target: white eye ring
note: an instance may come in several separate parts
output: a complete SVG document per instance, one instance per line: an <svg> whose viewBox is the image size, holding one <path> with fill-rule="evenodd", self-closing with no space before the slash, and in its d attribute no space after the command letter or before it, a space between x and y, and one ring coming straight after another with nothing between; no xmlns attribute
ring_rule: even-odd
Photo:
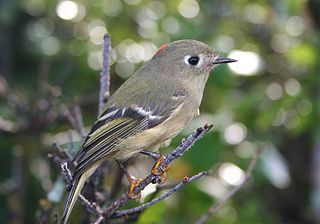
<svg viewBox="0 0 320 224"><path fill-rule="evenodd" d="M186 55L184 58L185 65L186 64L190 66L199 67L203 64L203 58L204 58L202 54L198 55L191 55L193 56L189 55ZM198 62L195 64L190 64L190 60L188 60L194 57L197 57L198 58Z"/></svg>

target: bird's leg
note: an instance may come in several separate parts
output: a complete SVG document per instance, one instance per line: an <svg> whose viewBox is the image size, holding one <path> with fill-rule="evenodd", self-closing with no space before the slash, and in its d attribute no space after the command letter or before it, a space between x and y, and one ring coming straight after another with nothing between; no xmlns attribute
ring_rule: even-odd
<svg viewBox="0 0 320 224"><path fill-rule="evenodd" d="M140 150L140 153L151 157L156 160L158 160L162 155L160 153L156 152L154 152L146 150L142 150L141 152Z"/></svg>
<svg viewBox="0 0 320 224"><path fill-rule="evenodd" d="M131 199L139 199L141 196L141 194L140 191L138 195L134 194L134 191L135 187L139 185L143 179L141 179L137 178L130 174L126 168L120 161L116 160L121 170L123 171L129 182L129 186L128 195Z"/></svg>
<svg viewBox="0 0 320 224"><path fill-rule="evenodd" d="M159 172L159 168L162 163L166 158L165 156L159 153L145 150L142 150L140 153L147 155L155 159L156 161L151 171L152 173L152 174L156 175L160 177L160 181L159 184L163 184L166 181L167 177L167 171L169 170L169 166L165 167L166 168L160 171Z"/></svg>

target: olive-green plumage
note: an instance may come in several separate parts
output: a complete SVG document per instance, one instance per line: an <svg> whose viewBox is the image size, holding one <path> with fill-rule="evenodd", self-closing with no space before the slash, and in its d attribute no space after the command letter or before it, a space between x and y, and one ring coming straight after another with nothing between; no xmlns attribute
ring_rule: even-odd
<svg viewBox="0 0 320 224"><path fill-rule="evenodd" d="M125 160L142 150L156 149L163 144L179 134L195 115L200 105L205 85L211 70L218 64L236 61L228 58L221 58L207 45L194 40L180 40L160 48L156 54L138 70L111 96L99 118L88 135L82 147L73 160L75 167L73 178L74 182L65 207L61 223L66 223L78 196L86 180L104 160L114 159Z"/></svg>

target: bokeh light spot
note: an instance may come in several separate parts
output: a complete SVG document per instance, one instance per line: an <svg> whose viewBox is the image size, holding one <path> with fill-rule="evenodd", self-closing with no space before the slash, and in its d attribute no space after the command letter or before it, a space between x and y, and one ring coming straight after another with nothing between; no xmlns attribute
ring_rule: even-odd
<svg viewBox="0 0 320 224"><path fill-rule="evenodd" d="M279 100L283 95L283 90L281 85L277 83L271 83L271 84L267 86L266 93L269 99L273 100L276 101L274 100Z"/></svg>
<svg viewBox="0 0 320 224"><path fill-rule="evenodd" d="M291 180L286 159L282 156L274 146L268 146L268 148L263 152L262 157L262 165L263 169L266 174L267 177L273 185L280 189L283 189L288 187L291 181Z"/></svg>
<svg viewBox="0 0 320 224"><path fill-rule="evenodd" d="M134 71L134 66L133 64L128 62L123 62L125 63L116 63L116 65L115 69L118 75L123 78L128 78Z"/></svg>
<svg viewBox="0 0 320 224"><path fill-rule="evenodd" d="M224 137L227 143L234 145L238 144L244 140L247 134L247 130L245 126L241 123L234 123L227 127L224 133Z"/></svg>
<svg viewBox="0 0 320 224"><path fill-rule="evenodd" d="M163 30L168 33L173 34L179 32L180 28L180 27L179 23L175 17L165 17L167 18L163 19L162 24L161 22L162 28Z"/></svg>
<svg viewBox="0 0 320 224"><path fill-rule="evenodd" d="M259 5L249 4L244 11L244 12L246 19L252 23L259 24L261 24L265 22L267 18L267 12L265 8Z"/></svg>
<svg viewBox="0 0 320 224"><path fill-rule="evenodd" d="M245 178L244 171L237 166L231 163L223 163L220 167L218 173L219 171L219 177L225 181L227 183L234 186L239 185L243 182Z"/></svg>
<svg viewBox="0 0 320 224"><path fill-rule="evenodd" d="M288 111L287 109L286 115L286 119L284 125L287 129L294 129L298 127L300 123L301 119L299 115L295 109L289 109Z"/></svg>
<svg viewBox="0 0 320 224"><path fill-rule="evenodd" d="M288 79L284 84L284 87L287 94L291 96L296 96L300 93L301 89L301 85L300 85L299 81L293 78Z"/></svg>
<svg viewBox="0 0 320 224"><path fill-rule="evenodd" d="M157 20L163 17L166 13L166 8L165 4L160 1L153 1L148 5L148 9L147 12L149 15L149 17L155 20Z"/></svg>
<svg viewBox="0 0 320 224"><path fill-rule="evenodd" d="M191 18L195 17L199 14L200 8L198 2L194 0L183 0L179 3L178 8L178 10L181 15L186 18Z"/></svg>
<svg viewBox="0 0 320 224"><path fill-rule="evenodd" d="M108 0L106 1L102 1L102 9L105 14L112 17L116 16L120 14L122 10L122 5L121 1L117 0Z"/></svg>
<svg viewBox="0 0 320 224"><path fill-rule="evenodd" d="M216 46L217 51L222 52L230 52L231 48L232 50L234 46L234 39L232 37L224 35L219 36L215 41L214 44L215 48Z"/></svg>
<svg viewBox="0 0 320 224"><path fill-rule="evenodd" d="M297 109L298 113L304 116L305 116L311 113L312 109L312 104L309 99L304 99L299 102L298 103L296 107L297 107Z"/></svg>
<svg viewBox="0 0 320 224"><path fill-rule="evenodd" d="M292 36L298 36L302 34L305 28L305 23L303 18L298 16L294 16L289 18L285 25L285 28L287 33Z"/></svg>
<svg viewBox="0 0 320 224"><path fill-rule="evenodd" d="M144 48L140 45L134 42L126 46L125 51L125 56L128 61L132 63L138 63L142 61L144 57Z"/></svg>
<svg viewBox="0 0 320 224"><path fill-rule="evenodd" d="M27 27L27 34L29 39L36 42L40 39L42 39L42 40L49 37L53 32L54 26L51 20L50 20L46 18L42 18L33 23L29 23Z"/></svg>
<svg viewBox="0 0 320 224"><path fill-rule="evenodd" d="M87 61L89 66L92 70L98 71L101 70L102 66L101 64L102 52L100 51L93 51L89 53Z"/></svg>
<svg viewBox="0 0 320 224"><path fill-rule="evenodd" d="M54 37L49 37L43 41L41 45L41 48L44 54L48 55L52 55L56 54L59 50L60 48L60 44L58 39Z"/></svg>
<svg viewBox="0 0 320 224"><path fill-rule="evenodd" d="M65 1L62 1L58 3L56 10L57 15L62 19L67 20L71 20L75 18L77 16L78 12L78 5L74 1L70 1L69 0Z"/></svg>
<svg viewBox="0 0 320 224"><path fill-rule="evenodd" d="M273 126L279 126L283 125L286 120L286 113L284 109L282 108L280 108L272 123Z"/></svg>
<svg viewBox="0 0 320 224"><path fill-rule="evenodd" d="M233 49L228 56L230 58L238 60L237 61L237 62L228 64L229 68L235 73L240 75L244 75L248 76L257 74L260 70L262 66L261 65L262 63L260 57L254 52L246 51L234 50Z"/></svg>
<svg viewBox="0 0 320 224"><path fill-rule="evenodd" d="M151 42L142 42L140 43L144 49L144 55L143 60L146 61L147 61L152 58L152 57L155 53L157 51L157 47Z"/></svg>
<svg viewBox="0 0 320 224"><path fill-rule="evenodd" d="M97 45L99 45L103 43L103 38L106 33L107 33L107 29L103 26L97 25L99 26L92 27L89 32L90 40L93 43Z"/></svg>

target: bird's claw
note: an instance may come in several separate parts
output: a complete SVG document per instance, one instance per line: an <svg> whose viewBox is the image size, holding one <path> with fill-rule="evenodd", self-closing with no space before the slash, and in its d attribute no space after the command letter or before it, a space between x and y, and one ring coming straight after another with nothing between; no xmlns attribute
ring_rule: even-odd
<svg viewBox="0 0 320 224"><path fill-rule="evenodd" d="M133 178L129 179L128 177L129 182L130 182L128 194L129 198L134 199L140 199L141 195L141 192L140 192L137 194L136 195L134 191L137 186L141 183L143 179L139 179Z"/></svg>
<svg viewBox="0 0 320 224"><path fill-rule="evenodd" d="M163 184L167 179L167 171L168 171L170 167L169 165L167 166L163 169L159 170L159 168L163 162L166 158L165 156L161 155L160 156L156 161L151 171L152 174L159 176L160 180L158 182L159 184Z"/></svg>

